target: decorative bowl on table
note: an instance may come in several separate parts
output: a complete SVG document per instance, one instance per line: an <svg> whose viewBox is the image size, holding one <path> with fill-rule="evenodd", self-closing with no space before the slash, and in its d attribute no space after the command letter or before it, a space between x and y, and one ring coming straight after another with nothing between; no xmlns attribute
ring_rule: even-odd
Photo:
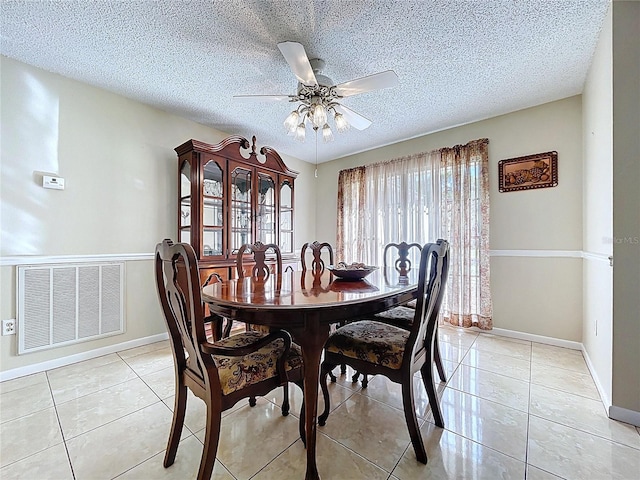
<svg viewBox="0 0 640 480"><path fill-rule="evenodd" d="M337 277L344 280L361 280L363 279L372 272L379 268L375 266L370 266L360 263L355 263L348 265L343 262L340 262L336 265L331 265L326 268Z"/></svg>

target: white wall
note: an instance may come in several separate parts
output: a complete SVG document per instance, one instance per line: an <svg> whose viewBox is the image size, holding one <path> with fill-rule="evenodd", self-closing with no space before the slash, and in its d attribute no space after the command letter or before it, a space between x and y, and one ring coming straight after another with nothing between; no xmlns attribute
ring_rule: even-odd
<svg viewBox="0 0 640 480"><path fill-rule="evenodd" d="M496 252L491 261L491 281L494 306L494 327L579 342L582 335L582 216L582 142L581 97L577 96L440 132L325 163L319 166L318 191L322 191L322 208L317 211L317 232L327 232L321 240L336 242L336 200L338 172L343 169L400 157L413 153L459 144L485 137L489 139L490 189L490 248ZM504 193L498 191L498 164L500 160L553 150L558 152L559 186L552 188Z"/></svg>
<svg viewBox="0 0 640 480"><path fill-rule="evenodd" d="M1 170L1 232L0 253L4 266L0 267L0 319L16 318L15 270L11 258L23 261L24 256L75 256L109 254L138 254L149 259L126 262L126 307L127 331L123 335L16 357L15 336L0 336L0 372L165 332L155 290L151 256L157 243L164 238L175 238L177 229L177 158L174 148L190 138L215 144L233 132L223 133L97 88L37 69L5 57L0 56L2 119ZM301 173L296 180L295 201L296 244L315 237L315 184L312 165L294 158L282 156L288 167ZM67 185L64 191L48 190L41 187L42 172L63 176Z"/></svg>
<svg viewBox="0 0 640 480"><path fill-rule="evenodd" d="M583 247L587 255L584 261L583 280L583 342L586 354L595 372L605 405L610 405L612 373L612 298L613 276L607 257L613 253L613 225L612 221L613 201L613 132L612 35L611 8L605 20L585 85L582 98L583 104L584 185L583 208Z"/></svg>

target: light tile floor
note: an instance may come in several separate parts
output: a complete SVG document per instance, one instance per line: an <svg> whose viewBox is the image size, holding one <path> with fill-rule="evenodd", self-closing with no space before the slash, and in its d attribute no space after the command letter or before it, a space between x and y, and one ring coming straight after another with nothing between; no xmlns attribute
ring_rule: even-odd
<svg viewBox="0 0 640 480"><path fill-rule="evenodd" d="M325 427L318 427L318 466L323 479L532 479L640 479L640 429L608 419L581 352L444 326L439 332L449 382L439 384L446 429L434 426L423 385L416 376L416 409L429 458L427 466L416 461L403 416L400 389L380 375L371 379L367 389L350 382L351 371L331 385L332 411ZM173 408L173 366L168 342L158 342L0 384L0 479L194 479L201 454L204 431L204 403L190 396L185 426L175 465L165 470L162 464ZM302 397L297 387L291 385L292 415L280 416L281 389L276 389L250 409L245 399L224 414L217 460L212 479L303 479L306 453L298 436L297 417Z"/></svg>

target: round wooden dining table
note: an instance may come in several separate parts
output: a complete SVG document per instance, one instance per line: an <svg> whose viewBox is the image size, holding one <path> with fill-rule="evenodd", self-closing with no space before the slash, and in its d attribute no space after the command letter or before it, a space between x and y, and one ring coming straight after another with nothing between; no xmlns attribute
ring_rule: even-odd
<svg viewBox="0 0 640 480"><path fill-rule="evenodd" d="M324 345L330 333L330 325L353 320L379 312L407 302L414 298L417 289L418 273L416 269L403 276L392 268L375 270L363 280L351 281L337 278L328 270L318 273L308 271L291 271L265 278L247 277L215 283L204 287L202 291L203 301L208 305L211 312L226 318L252 324L264 325L288 331L302 350L304 365L304 392L307 462L305 480L320 479L316 463L316 443L317 401L321 358Z"/></svg>

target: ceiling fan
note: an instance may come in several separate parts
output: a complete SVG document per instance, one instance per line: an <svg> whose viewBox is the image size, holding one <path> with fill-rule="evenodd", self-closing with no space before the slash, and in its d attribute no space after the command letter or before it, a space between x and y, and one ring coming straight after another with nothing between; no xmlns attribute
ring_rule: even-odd
<svg viewBox="0 0 640 480"><path fill-rule="evenodd" d="M309 59L303 46L296 42L280 42L278 47L299 82L296 93L292 95L235 95L234 99L245 100L258 100L299 102L298 106L289 114L284 123L287 132L300 141L305 141L307 123L315 130L322 129L323 138L325 142L333 140L333 134L328 123L329 115L333 115L336 128L341 133L347 130L350 125L359 130L367 129L373 122L338 102L342 98L358 94L395 86L399 84L398 77L392 69L335 85L330 78L322 74L325 62L320 58Z"/></svg>

